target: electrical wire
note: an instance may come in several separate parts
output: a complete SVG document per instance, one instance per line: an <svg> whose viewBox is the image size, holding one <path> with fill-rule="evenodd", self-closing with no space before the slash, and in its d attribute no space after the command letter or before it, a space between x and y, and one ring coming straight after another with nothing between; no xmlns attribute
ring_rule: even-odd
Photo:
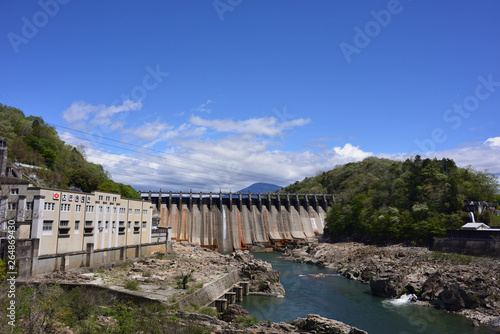
<svg viewBox="0 0 500 334"><path fill-rule="evenodd" d="M194 162L197 166L223 173L228 177L228 170L234 169L230 176L234 181L247 181L247 179L239 178L236 176L247 176L253 178L259 179L259 181L279 182L281 179L283 183L289 183L289 180L269 176L264 174L240 170L229 167L185 157L181 157L150 148L146 148L142 146L125 142L118 140L63 126L57 125L58 124L46 123L53 126L88 135L95 138L99 138L141 149L158 152L173 157L168 159L165 157L144 152L141 152L141 154L165 161L164 165L169 165L177 169L181 168L185 170L190 170L197 173L201 173L199 169L194 169L190 168ZM114 145L73 135L73 137L82 140L123 150L137 152L137 150ZM141 159L128 156L126 157L130 159L148 162L157 164L160 162L141 158ZM93 150L111 154L117 154L104 151L93 147L81 145L89 150ZM185 166L172 166L170 162L172 160L182 163ZM181 173L176 170L174 174L188 175L192 178L198 178L191 174ZM142 166L137 166L141 168L149 168L157 172L162 170L157 168ZM120 160L113 160L124 164L135 166L134 164L126 163ZM205 182L198 182L198 184L207 184L206 177L202 178ZM112 166L105 166L108 168L120 169ZM91 156L97 159L101 157L95 156ZM172 172L169 170L163 170L166 172ZM137 174L136 170L131 172ZM119 174L123 175L127 174ZM189 182L193 181L185 181Z"/></svg>

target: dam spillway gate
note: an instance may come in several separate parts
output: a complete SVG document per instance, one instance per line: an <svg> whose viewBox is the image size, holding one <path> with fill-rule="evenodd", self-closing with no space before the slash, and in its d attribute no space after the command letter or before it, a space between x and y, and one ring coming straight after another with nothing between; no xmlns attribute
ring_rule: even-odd
<svg viewBox="0 0 500 334"><path fill-rule="evenodd" d="M326 213L334 199L334 195L326 194L309 194L255 193L194 193L152 192L140 192L142 198L151 202L156 205L161 218L158 227L171 227L171 239L178 241L187 241L209 248L224 251L247 249L253 246L273 247L289 241L310 240L323 233Z"/></svg>

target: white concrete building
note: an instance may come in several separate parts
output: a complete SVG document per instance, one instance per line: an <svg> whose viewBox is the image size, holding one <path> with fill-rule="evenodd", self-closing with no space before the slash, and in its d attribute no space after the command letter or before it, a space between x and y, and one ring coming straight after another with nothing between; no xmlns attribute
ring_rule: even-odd
<svg viewBox="0 0 500 334"><path fill-rule="evenodd" d="M98 191L92 193L36 187L31 187L28 181L12 178L1 177L0 182L0 237L5 237L8 224L14 221L16 226L16 240L31 240L33 257L56 259L47 264L49 268L61 266L70 268L106 262L145 255L151 251L144 251L142 247L152 243L152 221L154 205L141 199L126 199L117 194ZM35 273L47 272L47 268L42 268ZM61 254L67 257L61 265ZM90 264L87 257L91 255ZM155 242L160 241L155 236Z"/></svg>

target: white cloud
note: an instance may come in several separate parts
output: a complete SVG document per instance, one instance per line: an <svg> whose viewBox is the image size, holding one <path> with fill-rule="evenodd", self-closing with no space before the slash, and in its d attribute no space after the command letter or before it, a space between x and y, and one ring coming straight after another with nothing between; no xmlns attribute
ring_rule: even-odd
<svg viewBox="0 0 500 334"><path fill-rule="evenodd" d="M95 106L87 104L82 101L76 101L71 104L71 106L63 112L63 117L66 122L71 123L87 120L90 114L95 112L99 110L99 106Z"/></svg>
<svg viewBox="0 0 500 334"><path fill-rule="evenodd" d="M144 123L137 127L120 130L122 134L128 134L146 142L141 150L126 155L99 151L90 148L86 150L90 161L102 164L112 175L115 181L130 184L139 189L145 190L200 191L236 191L256 182L267 182L285 186L309 176L314 176L317 172L330 170L337 165L361 160L374 154L349 143L333 147L321 146L321 150L287 151L277 149L284 143L286 131L308 124L311 120L301 118L285 121L281 121L273 117L257 118L236 121L224 119L209 120L193 115L188 122L174 127L160 120ZM478 170L486 170L500 176L500 136L487 139L484 143L476 143L452 150L422 154L423 158L445 157L453 159L460 167L471 165ZM91 106L81 102L76 102L64 113L65 119L77 122L86 121L92 117L102 119L111 119L116 123L116 115L142 106L132 103L109 107ZM376 156L394 159L406 159L416 154L402 153L400 154L376 154ZM62 133L61 137L70 144L77 145L81 141L67 133ZM122 123L116 129L123 129L125 122L121 119ZM158 148L161 141L169 145ZM94 147L98 149L98 143L93 143Z"/></svg>
<svg viewBox="0 0 500 334"><path fill-rule="evenodd" d="M348 159L352 159L361 160L369 156L370 156L374 154L370 152L365 152L360 149L359 148L359 147L354 146L349 143L346 143L343 148L339 147L335 147L334 150L340 157L344 157Z"/></svg>
<svg viewBox="0 0 500 334"><path fill-rule="evenodd" d="M430 152L419 155L423 158L439 158L437 159L446 158L454 160L458 167L463 167L470 166L479 171L486 171L499 177L500 177L500 152L499 137L487 139L483 144L471 144L467 146L454 149L435 152ZM405 159L416 156L415 154L405 153L399 154L382 154L378 156L394 159Z"/></svg>
<svg viewBox="0 0 500 334"><path fill-rule="evenodd" d="M249 134L260 136L274 137L281 136L284 130L287 130L298 126L302 126L310 122L310 120L301 118L285 122L281 122L277 119L273 117L258 118L236 121L224 119L209 120L196 116L191 116L189 122L195 125L213 129L218 132L224 133Z"/></svg>
<svg viewBox="0 0 500 334"><path fill-rule="evenodd" d="M493 147L500 147L500 137L495 137L487 139L484 143L485 145Z"/></svg>
<svg viewBox="0 0 500 334"><path fill-rule="evenodd" d="M99 110L92 121L93 124L100 126L107 126L111 125L112 127L116 116L121 113L132 111L140 110L142 108L142 104L140 101L136 102L131 100L126 100L120 105L114 105L107 107L103 105L100 105L101 108Z"/></svg>
<svg viewBox="0 0 500 334"><path fill-rule="evenodd" d="M95 126L110 126L110 130L115 130L123 126L123 121L114 119L116 115L125 112L139 110L142 108L142 103L130 100L126 100L120 105L105 106L104 104L96 105L87 104L83 101L76 101L72 103L70 107L63 112L63 117L66 122L71 123L75 123L88 120L92 115L93 117L90 123Z"/></svg>
<svg viewBox="0 0 500 334"><path fill-rule="evenodd" d="M153 140L159 136L164 133L165 130L169 130L174 128L166 123L161 122L157 120L156 122L152 122L146 123L139 127L134 129L127 129L123 131L123 133L132 134L137 138L144 141L149 141Z"/></svg>
<svg viewBox="0 0 500 334"><path fill-rule="evenodd" d="M213 101L209 99L207 101L196 108L192 109L191 108L191 112L202 112L211 113L211 109L206 107L210 104L214 102Z"/></svg>

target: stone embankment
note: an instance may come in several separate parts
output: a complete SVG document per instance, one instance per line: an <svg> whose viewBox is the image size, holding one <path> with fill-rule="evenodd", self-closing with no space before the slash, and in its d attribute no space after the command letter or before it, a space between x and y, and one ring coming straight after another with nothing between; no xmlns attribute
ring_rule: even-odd
<svg viewBox="0 0 500 334"><path fill-rule="evenodd" d="M419 304L434 306L436 308L454 312L472 319L475 325L483 324L487 325L500 326L500 261L496 259L432 252L425 248L417 247L407 247L399 245L383 247L370 246L357 243L338 243L334 244L320 243L316 243L289 251L289 260L304 263L333 268L345 277L369 284L373 295L388 298L396 298L405 293L417 294Z"/></svg>

